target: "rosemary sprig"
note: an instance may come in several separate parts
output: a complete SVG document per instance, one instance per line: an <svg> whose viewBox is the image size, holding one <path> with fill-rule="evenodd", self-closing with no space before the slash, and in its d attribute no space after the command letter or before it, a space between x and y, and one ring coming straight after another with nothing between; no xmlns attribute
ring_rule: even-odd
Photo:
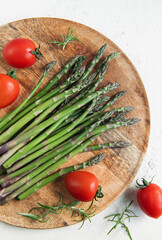
<svg viewBox="0 0 162 240"><path fill-rule="evenodd" d="M81 41L77 38L79 37L75 35L73 35L73 30L71 26L70 25L69 32L67 35L66 33L64 37L63 34L61 34L62 36L63 41L62 42L58 41L52 41L50 42L58 45L58 46L62 46L63 51L64 50L67 43L70 43L76 41Z"/></svg>
<svg viewBox="0 0 162 240"><path fill-rule="evenodd" d="M31 219L36 220L42 223L46 222L49 220L52 213L55 214L59 214L63 212L65 210L67 210L69 214L71 214L72 217L77 218L73 220L77 222L82 222L82 223L79 229L84 225L86 219L88 219L90 223L92 221L89 219L95 215L96 207L92 212L93 201L91 201L91 203L87 210L84 209L84 204L82 203L80 207L78 206L80 203L80 201L78 201L74 200L73 202L68 204L63 202L63 198L62 194L58 193L60 198L59 202L55 207L54 205L52 206L44 205L38 202L39 207L35 207L31 209L30 210L28 213L19 213L17 214L22 215ZM33 210L35 212L37 212L37 214L33 214Z"/></svg>
<svg viewBox="0 0 162 240"><path fill-rule="evenodd" d="M133 211L129 209L132 203L133 203L133 199L128 205L126 205L125 209L120 213L112 214L105 217L105 219L108 219L108 221L114 222L115 224L110 230L107 234L108 236L112 231L112 230L116 229L118 225L121 225L122 229L123 227L127 233L130 240L132 240L132 238L129 230L124 221L127 219L128 219L130 223L130 219L134 217L138 217ZM110 217L112 219L109 219Z"/></svg>

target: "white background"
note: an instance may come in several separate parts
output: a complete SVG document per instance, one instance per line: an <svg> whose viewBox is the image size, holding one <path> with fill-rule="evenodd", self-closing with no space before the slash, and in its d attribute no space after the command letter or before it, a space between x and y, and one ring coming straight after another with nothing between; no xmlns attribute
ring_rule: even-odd
<svg viewBox="0 0 162 240"><path fill-rule="evenodd" d="M162 186L162 111L161 112L162 99L162 4L161 0L96 0L10 0L0 0L0 25L20 19L32 17L57 17L76 21L92 27L105 35L117 44L126 54L132 61L140 75L144 83L147 93L149 101L151 113L151 132L148 150L142 165L136 177L137 178L146 177L149 181L153 175L155 175L154 182ZM107 237L106 234L112 225L104 219L104 217L121 209L123 205L123 200L129 201L133 198L134 202L132 208L139 217L131 221L128 225L134 240L158 240L162 239L162 218L157 220L147 217L138 207L136 200L135 180L119 199L101 213L94 217L91 224L88 221L81 230L78 230L79 225L63 228L51 230L32 230L19 228L2 223L0 223L0 235L3 240L14 239L20 240L35 239L44 239L49 240L54 239L65 240L82 239L102 240L111 239L124 240L129 239L124 230L119 227Z"/></svg>

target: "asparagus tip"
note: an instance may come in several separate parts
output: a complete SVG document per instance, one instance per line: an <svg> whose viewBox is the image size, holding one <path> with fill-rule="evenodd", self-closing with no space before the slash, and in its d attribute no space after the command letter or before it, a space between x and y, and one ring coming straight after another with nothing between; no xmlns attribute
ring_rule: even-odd
<svg viewBox="0 0 162 240"><path fill-rule="evenodd" d="M128 112L133 110L134 108L130 106L126 106L124 109L124 111Z"/></svg>
<svg viewBox="0 0 162 240"><path fill-rule="evenodd" d="M132 125L137 123L142 120L138 118L133 118L131 119L127 119L126 121L127 125L126 123L127 127L128 125Z"/></svg>
<svg viewBox="0 0 162 240"><path fill-rule="evenodd" d="M124 95L126 92L126 90L124 90L116 94L116 97L120 97Z"/></svg>
<svg viewBox="0 0 162 240"><path fill-rule="evenodd" d="M131 146L131 143L123 141L119 141L121 142L117 142L115 147L120 148L125 148Z"/></svg>
<svg viewBox="0 0 162 240"><path fill-rule="evenodd" d="M46 71L48 71L58 62L56 61L51 61L51 62L47 64L46 69Z"/></svg>
<svg viewBox="0 0 162 240"><path fill-rule="evenodd" d="M118 52L113 52L115 53L111 53L111 54L107 56L107 60L109 61L113 59L122 53Z"/></svg>
<svg viewBox="0 0 162 240"><path fill-rule="evenodd" d="M106 155L106 153L101 153L103 154L100 154L96 156L88 161L89 165L89 166L93 166L100 163L105 157Z"/></svg>
<svg viewBox="0 0 162 240"><path fill-rule="evenodd" d="M87 57L86 56L82 56L82 58L84 61Z"/></svg>
<svg viewBox="0 0 162 240"><path fill-rule="evenodd" d="M101 48L107 49L106 48L107 44L105 43Z"/></svg>
<svg viewBox="0 0 162 240"><path fill-rule="evenodd" d="M98 53L100 52L104 53L106 49L107 44L106 43L103 45L102 46L99 50Z"/></svg>

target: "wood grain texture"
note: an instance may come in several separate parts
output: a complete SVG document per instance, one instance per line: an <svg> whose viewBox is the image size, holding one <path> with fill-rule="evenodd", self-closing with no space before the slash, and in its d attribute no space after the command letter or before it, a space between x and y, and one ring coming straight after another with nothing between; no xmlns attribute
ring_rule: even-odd
<svg viewBox="0 0 162 240"><path fill-rule="evenodd" d="M122 128L105 132L94 142L97 143L102 143L110 141L126 140L133 144L129 147L124 149L109 149L79 154L62 166L65 167L74 164L77 162L82 162L102 152L107 152L106 157L104 161L97 166L90 167L88 170L97 176L105 196L101 202L96 202L97 208L96 214L100 212L112 203L116 198L120 196L123 192L133 180L140 166L146 151L149 137L150 125L150 118L148 101L144 87L139 75L127 56L110 40L98 32L84 25L67 20L51 18L31 18L10 23L0 27L0 72L4 73L10 69L3 57L3 49L5 45L9 40L20 37L32 39L36 45L41 44L41 50L45 57L36 62L31 68L17 70L18 80L21 86L19 98L10 106L0 111L0 117L16 108L30 92L38 81L43 71L44 66L49 62L53 60L57 60L57 64L43 84L41 88L57 73L68 60L78 54L82 54L87 56L87 64L92 58L103 44L107 42L107 49L104 56L113 52L120 51L122 54L110 62L108 70L100 86L104 86L108 83L117 82L121 83L117 91L126 90L126 95L119 101L114 106L133 106L134 110L127 117L137 117L142 120L137 124L126 128ZM0 220L13 225L21 227L41 229L56 228L75 224L71 217L65 213L59 215L53 216L49 222L43 224L15 214L21 212L27 212L30 208L35 207L37 202L52 204L52 202L57 203L58 197L55 191L61 192L64 196L65 201L71 201L72 199L66 191L64 183L63 177L48 185L23 201L14 200L5 205L0 208ZM66 34L70 25L81 42L76 42L67 45L64 51L55 45L50 44L48 40L61 40L61 33Z"/></svg>

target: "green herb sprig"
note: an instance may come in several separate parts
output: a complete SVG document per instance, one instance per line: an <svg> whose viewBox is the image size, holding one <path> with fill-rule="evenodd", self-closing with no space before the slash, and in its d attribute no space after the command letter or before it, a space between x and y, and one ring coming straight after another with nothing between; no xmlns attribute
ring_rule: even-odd
<svg viewBox="0 0 162 240"><path fill-rule="evenodd" d="M71 43L75 41L81 41L77 38L79 37L75 35L73 35L73 30L71 26L70 26L68 34L67 35L66 33L64 37L63 34L61 34L62 36L63 41L62 42L58 41L52 41L50 42L59 45L57 46L62 46L63 51L64 50L66 45L68 44L66 43Z"/></svg>
<svg viewBox="0 0 162 240"><path fill-rule="evenodd" d="M130 240L132 240L132 238L129 230L125 223L125 220L128 219L130 223L130 219L134 217L138 217L133 211L129 209L132 203L133 203L133 199L128 205L126 205L125 209L120 213L112 214L105 217L105 219L108 219L108 221L112 222L116 223L115 224L110 230L107 234L108 236L112 231L112 230L116 229L118 225L122 225L121 226L127 233ZM110 218L112 219L109 219Z"/></svg>
<svg viewBox="0 0 162 240"><path fill-rule="evenodd" d="M36 220L42 223L44 223L48 221L50 218L52 213L53 214L59 214L63 212L65 210L67 210L72 217L75 218L77 218L73 220L77 222L82 222L81 227L80 225L79 230L84 224L86 219L88 219L90 223L91 222L90 218L93 217L97 207L92 211L93 201L91 201L91 203L87 210L84 209L84 204L81 204L79 207L80 201L75 200L71 203L68 204L63 202L63 198L62 194L58 193L60 198L59 202L55 207L54 205L52 206L44 205L38 202L39 207L35 207L31 209L30 210L28 213L18 213L18 214L31 219ZM31 212L36 211L38 212L38 214L34 214Z"/></svg>

